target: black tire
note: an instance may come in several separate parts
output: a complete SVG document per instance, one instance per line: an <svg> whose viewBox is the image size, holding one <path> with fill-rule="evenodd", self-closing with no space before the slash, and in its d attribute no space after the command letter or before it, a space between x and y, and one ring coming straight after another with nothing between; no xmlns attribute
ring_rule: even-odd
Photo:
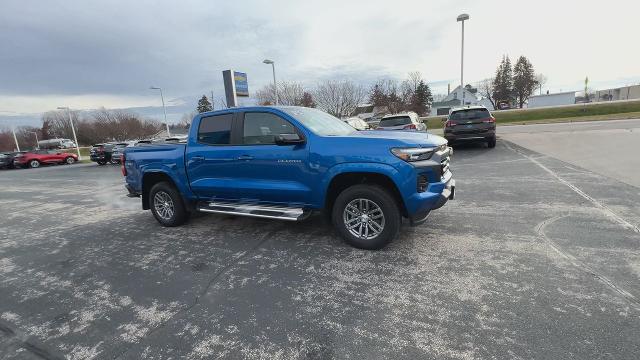
<svg viewBox="0 0 640 360"><path fill-rule="evenodd" d="M34 159L29 161L28 166L31 168L37 168L41 166L41 165L40 161Z"/></svg>
<svg viewBox="0 0 640 360"><path fill-rule="evenodd" d="M495 136L493 137L488 139L487 142L488 148L495 148L496 144L496 138Z"/></svg>
<svg viewBox="0 0 640 360"><path fill-rule="evenodd" d="M381 249L391 242L397 236L401 223L401 213L398 204L394 198L388 191L381 187L376 185L355 185L346 189L339 194L334 204L332 211L332 220L334 227L337 231L349 245L362 249L373 250ZM367 211L358 212L359 216L354 216L345 210L347 206L359 203L360 199L367 200L371 202L367 209L378 207L382 213L382 229L375 237L367 239L363 236L357 236L350 231L361 232L366 231L369 235L369 229L376 231L372 225L375 212L365 212ZM347 226L348 221L355 225L359 222L366 227L362 231L362 225L357 225L359 230L354 229L350 230ZM366 215L367 222L361 218ZM353 216L353 217L347 221L348 216ZM380 223L375 224L380 228Z"/></svg>
<svg viewBox="0 0 640 360"><path fill-rule="evenodd" d="M174 186L167 182L159 182L152 187L148 198L150 208L154 216L159 223L166 227L173 227L181 225L187 221L189 214L184 205L180 194ZM159 205L161 199L166 201L164 205ZM158 196L158 200L156 200L156 196ZM170 213L167 211L170 209Z"/></svg>
<svg viewBox="0 0 640 360"><path fill-rule="evenodd" d="M76 162L74 158L70 156L66 158L64 163L70 165L74 164Z"/></svg>
<svg viewBox="0 0 640 360"><path fill-rule="evenodd" d="M106 165L108 163L105 161L97 161L97 164L100 166Z"/></svg>

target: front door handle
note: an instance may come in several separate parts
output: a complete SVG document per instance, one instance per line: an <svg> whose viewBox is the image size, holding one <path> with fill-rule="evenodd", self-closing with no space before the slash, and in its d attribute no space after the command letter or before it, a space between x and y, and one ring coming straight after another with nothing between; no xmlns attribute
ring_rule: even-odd
<svg viewBox="0 0 640 360"><path fill-rule="evenodd" d="M252 156L248 155L242 155L237 158L239 160L252 160L253 158Z"/></svg>
<svg viewBox="0 0 640 360"><path fill-rule="evenodd" d="M193 156L192 155L191 160L195 162L199 162L204 160L204 156Z"/></svg>

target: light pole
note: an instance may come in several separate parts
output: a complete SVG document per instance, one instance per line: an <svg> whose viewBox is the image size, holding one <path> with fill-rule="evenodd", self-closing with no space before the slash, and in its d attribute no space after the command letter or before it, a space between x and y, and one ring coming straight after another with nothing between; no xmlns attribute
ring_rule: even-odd
<svg viewBox="0 0 640 360"><path fill-rule="evenodd" d="M275 66L274 61L267 59L266 59L262 61L264 64L268 64L272 65L273 79L274 86L275 92L275 105L278 105L278 92L276 78L275 70Z"/></svg>
<svg viewBox="0 0 640 360"><path fill-rule="evenodd" d="M12 131L14 139L16 146L18 152L20 152L20 148L19 145L15 131L15 126L12 126Z"/></svg>
<svg viewBox="0 0 640 360"><path fill-rule="evenodd" d="M466 105L465 104L464 78L464 21L469 19L469 15L467 14L462 14L457 17L457 22L461 22L462 24L462 32L461 53L461 85L462 97L461 95L462 101L462 106Z"/></svg>
<svg viewBox="0 0 640 360"><path fill-rule="evenodd" d="M19 145L15 131L15 125L11 125L11 128L13 136L17 151L20 152L20 149ZM13 113L15 112L9 111L0 111L0 112Z"/></svg>
<svg viewBox="0 0 640 360"><path fill-rule="evenodd" d="M67 110L68 115L71 126L72 131L74 138L74 140L76 147L78 158L78 160L82 160L79 149L79 143L78 143L74 125L72 120L71 111L69 107L57 107L57 109L62 110Z"/></svg>
<svg viewBox="0 0 640 360"><path fill-rule="evenodd" d="M36 140L36 147L34 148L39 149L39 142L37 132L32 131L31 134L32 132L35 136Z"/></svg>
<svg viewBox="0 0 640 360"><path fill-rule="evenodd" d="M149 90L150 89L155 90L159 90L160 92L162 103L163 108L164 118L165 123L168 136L169 137L171 137L169 126L168 122L167 121L165 104L163 96L162 88L158 87L150 86Z"/></svg>

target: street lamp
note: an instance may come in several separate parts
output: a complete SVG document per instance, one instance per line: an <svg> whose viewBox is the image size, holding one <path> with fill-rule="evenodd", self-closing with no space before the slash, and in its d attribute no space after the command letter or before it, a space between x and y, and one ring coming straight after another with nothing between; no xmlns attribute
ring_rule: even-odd
<svg viewBox="0 0 640 360"><path fill-rule="evenodd" d="M272 65L273 79L274 86L275 92L275 105L278 105L278 92L276 80L275 67L274 61L268 59L266 59L262 61L264 64L268 64Z"/></svg>
<svg viewBox="0 0 640 360"><path fill-rule="evenodd" d="M461 22L462 24L462 33L461 54L461 80L462 102L462 106L466 105L465 104L464 79L463 81L464 73L464 22L465 20L469 20L469 15L467 14L462 14L457 17L457 22Z"/></svg>
<svg viewBox="0 0 640 360"><path fill-rule="evenodd" d="M16 147L17 151L20 152L20 148L19 145L15 131L15 125L12 125L11 128L12 132ZM0 111L0 112L13 113L15 112L9 111Z"/></svg>
<svg viewBox="0 0 640 360"><path fill-rule="evenodd" d="M36 140L36 149L39 149L39 142L37 132L31 131L31 134L32 132L35 136Z"/></svg>
<svg viewBox="0 0 640 360"><path fill-rule="evenodd" d="M74 138L74 140L76 147L78 158L78 160L82 160L79 149L79 143L78 143L74 125L72 120L71 111L69 107L57 107L57 109L62 110L67 110L68 115L71 126L72 131Z"/></svg>
<svg viewBox="0 0 640 360"><path fill-rule="evenodd" d="M155 90L159 90L160 92L162 103L163 108L164 118L165 123L168 137L171 137L169 126L167 121L165 104L163 96L162 88L158 87L150 86L149 90L150 89Z"/></svg>

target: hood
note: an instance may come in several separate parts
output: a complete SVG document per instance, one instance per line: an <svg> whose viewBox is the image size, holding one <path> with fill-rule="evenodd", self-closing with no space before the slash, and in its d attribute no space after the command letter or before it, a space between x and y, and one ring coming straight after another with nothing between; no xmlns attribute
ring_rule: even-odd
<svg viewBox="0 0 640 360"><path fill-rule="evenodd" d="M415 146L426 147L443 145L447 143L447 140L440 136L426 132L404 131L392 131L371 130L367 131L359 131L348 137L368 139L394 140L407 146Z"/></svg>

